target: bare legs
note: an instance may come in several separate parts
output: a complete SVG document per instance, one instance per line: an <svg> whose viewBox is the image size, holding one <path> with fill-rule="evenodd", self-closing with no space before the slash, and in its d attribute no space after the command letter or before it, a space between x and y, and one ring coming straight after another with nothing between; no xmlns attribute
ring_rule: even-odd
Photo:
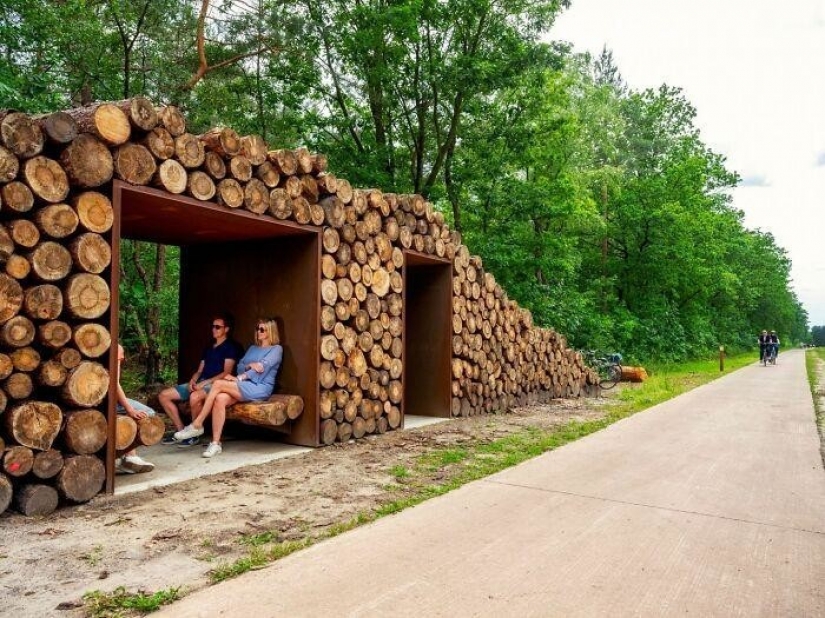
<svg viewBox="0 0 825 618"><path fill-rule="evenodd" d="M237 382L233 380L225 380L221 379L214 382L211 390L203 403L202 408L192 422L193 427L201 429L206 418L212 413L212 428L213 442L220 443L226 416L226 407L244 398L240 392Z"/></svg>
<svg viewBox="0 0 825 618"><path fill-rule="evenodd" d="M158 397L160 404L175 426L176 430L180 430L183 429L184 425L181 419L179 410L176 403L181 400L180 395L176 389L172 387L165 389L159 393Z"/></svg>

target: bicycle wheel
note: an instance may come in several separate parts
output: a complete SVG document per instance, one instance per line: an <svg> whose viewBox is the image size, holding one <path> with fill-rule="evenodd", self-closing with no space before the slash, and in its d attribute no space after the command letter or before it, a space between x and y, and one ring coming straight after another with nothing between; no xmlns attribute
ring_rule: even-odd
<svg viewBox="0 0 825 618"><path fill-rule="evenodd" d="M614 387L621 378L621 367L616 364L612 364L608 365L603 365L599 368L600 384L601 389L608 390Z"/></svg>

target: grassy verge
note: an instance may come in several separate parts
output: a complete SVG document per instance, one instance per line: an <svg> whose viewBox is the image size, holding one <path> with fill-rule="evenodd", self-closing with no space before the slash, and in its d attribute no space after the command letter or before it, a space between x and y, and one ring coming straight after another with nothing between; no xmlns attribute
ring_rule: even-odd
<svg viewBox="0 0 825 618"><path fill-rule="evenodd" d="M817 423L819 430L821 439L825 444L825 405L822 404L825 399L825 383L820 383L818 375L818 370L825 362L825 348L810 349L806 353L806 362L807 374L815 410Z"/></svg>
<svg viewBox="0 0 825 618"><path fill-rule="evenodd" d="M651 377L642 384L629 386L609 394L611 400L603 408L605 414L590 420L572 421L550 429L526 427L499 439L455 447L435 446L409 466L395 465L387 468L387 474L396 481L387 486L385 498L374 510L359 513L353 518L330 525L318 532L299 539L282 540L277 532L271 531L241 537L238 542L247 548L245 555L235 561L219 565L209 573L211 581L216 583L265 566L292 553L386 516L447 493L468 483L491 475L602 429L617 421L664 401L755 361L753 353L726 358L724 374L719 372L718 360L647 367ZM129 595L120 590L112 594L97 592L87 594L87 608L91 600L99 607L109 602L108 597L117 596L116 607L146 613L160 606L145 609L129 600ZM119 614L95 613L87 609L87 615L94 617ZM173 588L175 596L184 594Z"/></svg>

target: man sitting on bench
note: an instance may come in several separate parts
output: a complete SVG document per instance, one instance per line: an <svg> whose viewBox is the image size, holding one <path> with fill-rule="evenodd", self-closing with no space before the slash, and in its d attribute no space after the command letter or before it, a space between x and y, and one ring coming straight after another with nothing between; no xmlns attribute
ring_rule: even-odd
<svg viewBox="0 0 825 618"><path fill-rule="evenodd" d="M188 383L164 389L159 395L160 404L173 422L176 430L181 430L184 426L176 403L189 401L192 418L198 417L214 380L228 373L232 373L237 362L243 354L243 347L229 336L234 324L234 317L228 313L216 314L211 321L213 343L206 347L197 370ZM200 442L198 437L177 441L171 433L163 439L162 444L176 444L181 447L191 446Z"/></svg>

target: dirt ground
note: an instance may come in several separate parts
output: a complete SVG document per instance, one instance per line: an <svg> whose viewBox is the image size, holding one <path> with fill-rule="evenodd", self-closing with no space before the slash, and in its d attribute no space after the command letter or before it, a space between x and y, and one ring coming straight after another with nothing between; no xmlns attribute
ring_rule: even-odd
<svg viewBox="0 0 825 618"><path fill-rule="evenodd" d="M86 505L63 509L45 519L31 519L9 512L0 517L0 598L5 616L84 616L80 600L85 592L125 587L130 591L153 591L181 586L186 592L209 585L209 570L248 554L249 547L238 541L245 535L273 532L279 541L321 536L326 530L376 506L403 497L403 490L387 488L397 480L392 471L395 466L410 467L422 455L440 448L485 443L527 427L549 429L575 419L588 420L604 416L604 399L565 401L520 409L505 415L458 419L425 427L389 433L207 477L123 496L99 496ZM437 470L430 481L436 482L444 477Z"/></svg>

